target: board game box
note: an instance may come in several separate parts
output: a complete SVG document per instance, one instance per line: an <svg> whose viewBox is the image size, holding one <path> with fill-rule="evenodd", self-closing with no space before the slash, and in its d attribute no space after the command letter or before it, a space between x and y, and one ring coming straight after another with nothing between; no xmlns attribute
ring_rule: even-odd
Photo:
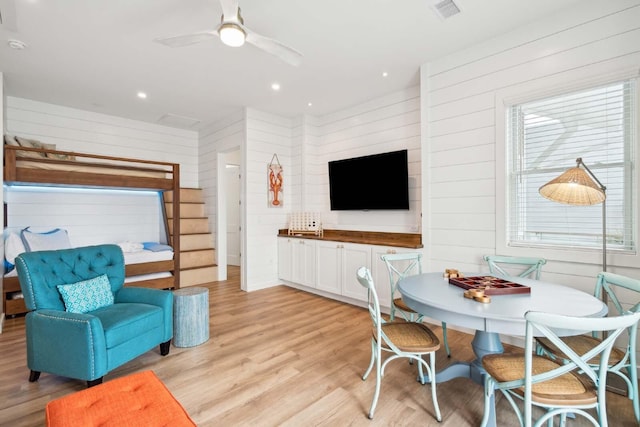
<svg viewBox="0 0 640 427"><path fill-rule="evenodd" d="M530 287L492 276L473 276L469 277L449 278L449 283L464 289L469 290L473 289L484 290L484 295L490 296L495 295L526 294L530 294L531 290Z"/></svg>

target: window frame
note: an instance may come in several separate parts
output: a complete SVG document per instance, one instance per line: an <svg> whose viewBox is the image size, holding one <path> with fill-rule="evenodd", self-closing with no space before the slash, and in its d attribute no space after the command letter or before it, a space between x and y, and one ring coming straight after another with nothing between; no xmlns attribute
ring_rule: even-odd
<svg viewBox="0 0 640 427"><path fill-rule="evenodd" d="M602 265L602 249L567 247L515 245L509 245L507 229L509 216L509 174L508 162L510 158L508 115L511 106L554 96L640 77L640 72L636 67L588 78L567 75L557 76L524 83L497 91L495 95L496 155L496 253L503 255L520 256L535 256L560 261L576 263ZM607 262L609 266L636 267L640 261L640 241L638 237L640 226L640 215L638 208L640 197L636 197L634 202L635 215L632 220L634 237L636 244L636 253L607 251ZM632 162L636 171L633 184L637 190L640 180L639 176L640 142L639 136L640 118L640 79L636 84L636 113L635 144ZM566 165L567 169L576 165L572 162Z"/></svg>

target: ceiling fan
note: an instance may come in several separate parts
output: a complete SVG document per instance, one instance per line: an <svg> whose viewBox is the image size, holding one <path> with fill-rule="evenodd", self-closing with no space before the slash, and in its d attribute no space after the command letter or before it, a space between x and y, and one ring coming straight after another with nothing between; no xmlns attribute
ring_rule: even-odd
<svg viewBox="0 0 640 427"><path fill-rule="evenodd" d="M301 62L302 54L294 49L272 39L256 33L244 26L244 21L241 15L238 0L220 0L223 12L220 25L214 30L209 30L163 38L154 39L155 42L171 47L181 47L209 40L218 35L222 42L228 46L237 47L242 46L245 41L269 53L278 57L285 62L291 65L298 66Z"/></svg>

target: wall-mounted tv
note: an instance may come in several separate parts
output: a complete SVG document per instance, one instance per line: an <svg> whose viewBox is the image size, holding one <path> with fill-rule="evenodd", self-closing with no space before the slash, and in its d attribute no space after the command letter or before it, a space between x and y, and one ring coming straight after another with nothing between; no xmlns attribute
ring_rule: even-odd
<svg viewBox="0 0 640 427"><path fill-rule="evenodd" d="M407 150L389 152L328 162L330 194L330 210L409 210L408 169Z"/></svg>

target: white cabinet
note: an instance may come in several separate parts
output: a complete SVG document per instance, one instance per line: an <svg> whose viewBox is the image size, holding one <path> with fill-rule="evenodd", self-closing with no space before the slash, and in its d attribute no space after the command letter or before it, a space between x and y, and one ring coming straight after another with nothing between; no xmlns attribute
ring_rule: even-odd
<svg viewBox="0 0 640 427"><path fill-rule="evenodd" d="M341 294L341 266L342 252L341 247L342 243L330 241L319 241L317 244L317 277L316 288L325 291L337 294Z"/></svg>
<svg viewBox="0 0 640 427"><path fill-rule="evenodd" d="M367 302L367 290L357 280L356 273L359 268L364 266L370 269L382 307L389 308L391 301L389 277L385 263L379 257L384 254L416 252L420 249L374 245L302 238L278 237L278 274L279 278L290 282L323 291L323 295L329 294L343 300L347 299Z"/></svg>
<svg viewBox="0 0 640 427"><path fill-rule="evenodd" d="M360 244L342 243L342 252L343 252L341 269L342 287L342 295L348 297L363 301L367 301L367 290L358 282L356 274L358 269L363 266L371 269L371 246Z"/></svg>
<svg viewBox="0 0 640 427"><path fill-rule="evenodd" d="M371 262L371 247L367 245L346 243L329 241L321 241L317 243L317 289L323 290L351 298L366 301L367 297L366 289L360 285L356 278L356 273L359 268L363 266L370 268Z"/></svg>
<svg viewBox="0 0 640 427"><path fill-rule="evenodd" d="M294 240L290 238L278 237L278 277L283 280L292 281L292 240Z"/></svg>
<svg viewBox="0 0 640 427"><path fill-rule="evenodd" d="M291 272L291 281L302 284L311 287L316 287L316 243L314 240L300 239L292 239L291 254L292 265Z"/></svg>
<svg viewBox="0 0 640 427"><path fill-rule="evenodd" d="M372 259L371 266L372 275L381 306L386 307L390 307L391 301L391 291L389 274L385 263L381 258L382 255L388 254L405 253L418 252L419 249L404 248L398 247L376 246L372 246ZM400 295L397 291L395 297L400 297Z"/></svg>
<svg viewBox="0 0 640 427"><path fill-rule="evenodd" d="M315 287L316 279L316 244L315 240L279 237L278 240L278 277L281 279L305 285L311 287Z"/></svg>

